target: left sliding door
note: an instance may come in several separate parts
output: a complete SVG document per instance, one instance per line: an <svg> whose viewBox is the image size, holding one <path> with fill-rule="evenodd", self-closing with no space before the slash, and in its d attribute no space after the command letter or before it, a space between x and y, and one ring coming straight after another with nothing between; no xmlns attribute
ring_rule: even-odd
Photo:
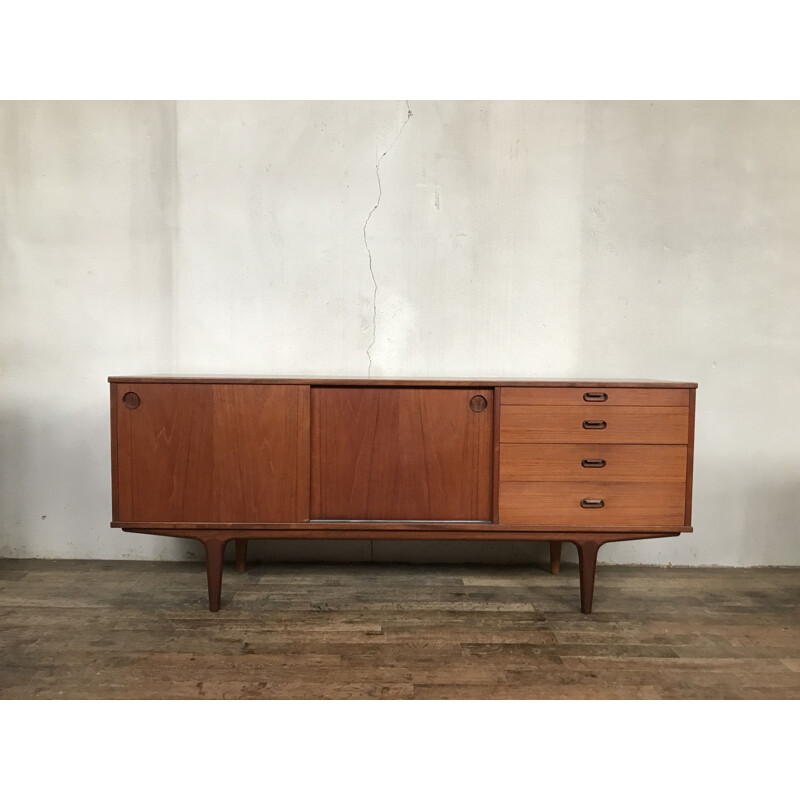
<svg viewBox="0 0 800 800"><path fill-rule="evenodd" d="M110 384L116 420L114 446L115 522L292 522L309 520L309 386L291 385L134 382Z"/></svg>

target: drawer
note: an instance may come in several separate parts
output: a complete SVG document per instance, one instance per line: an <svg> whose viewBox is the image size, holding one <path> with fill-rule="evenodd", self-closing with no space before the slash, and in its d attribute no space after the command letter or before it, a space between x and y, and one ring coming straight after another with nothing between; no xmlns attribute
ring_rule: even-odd
<svg viewBox="0 0 800 800"><path fill-rule="evenodd" d="M688 434L689 409L685 407L607 407L503 405L500 411L500 442L505 443L572 443L687 444Z"/></svg>
<svg viewBox="0 0 800 800"><path fill-rule="evenodd" d="M677 388L673 389L649 388L620 388L599 386L595 387L536 388L504 387L501 391L501 405L546 405L561 406L568 405L601 407L606 406L689 406L690 390Z"/></svg>
<svg viewBox="0 0 800 800"><path fill-rule="evenodd" d="M671 525L682 525L684 521L685 485L677 482L654 483L636 482L510 482L500 483L499 505L499 520L501 524L515 524L581 526L588 527L621 525L626 526ZM602 501L602 507L582 507L582 501Z"/></svg>
<svg viewBox="0 0 800 800"><path fill-rule="evenodd" d="M686 476L687 447L680 445L576 444L502 444L500 451L500 481L585 481L590 480L634 482L685 482Z"/></svg>

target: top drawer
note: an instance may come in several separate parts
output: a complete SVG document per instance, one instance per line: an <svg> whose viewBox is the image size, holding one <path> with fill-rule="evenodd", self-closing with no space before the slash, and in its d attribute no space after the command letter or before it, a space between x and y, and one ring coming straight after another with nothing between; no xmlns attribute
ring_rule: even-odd
<svg viewBox="0 0 800 800"><path fill-rule="evenodd" d="M689 406L690 390L677 388L620 388L599 386L597 387L543 387L539 388L503 387L500 393L502 405L546 405L561 406L570 405L602 407L613 406Z"/></svg>

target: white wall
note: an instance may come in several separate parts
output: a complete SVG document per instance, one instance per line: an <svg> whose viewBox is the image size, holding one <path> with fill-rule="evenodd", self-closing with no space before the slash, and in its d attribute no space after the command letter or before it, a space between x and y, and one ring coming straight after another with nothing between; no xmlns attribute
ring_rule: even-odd
<svg viewBox="0 0 800 800"><path fill-rule="evenodd" d="M378 293L372 376L671 379L698 381L694 533L671 539L609 545L600 553L606 562L749 565L800 564L800 147L800 103L409 102L178 102L0 102L0 371L0 557L196 558L195 544L110 530L108 375L143 373L367 375L374 287L362 232L377 198L376 164L379 157L382 197L366 228ZM526 558L542 554L540 545L378 543L373 555L385 558ZM279 557L369 558L368 543L270 543L263 552Z"/></svg>

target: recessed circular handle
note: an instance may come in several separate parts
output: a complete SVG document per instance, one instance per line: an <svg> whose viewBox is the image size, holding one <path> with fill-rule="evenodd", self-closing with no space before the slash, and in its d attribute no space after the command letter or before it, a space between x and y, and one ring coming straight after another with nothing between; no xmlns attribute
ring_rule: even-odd
<svg viewBox="0 0 800 800"><path fill-rule="evenodd" d="M488 405L488 401L484 396L480 395L476 395L471 398L469 405L473 412L478 413L482 412L486 409Z"/></svg>
<svg viewBox="0 0 800 800"><path fill-rule="evenodd" d="M582 424L582 428L589 430L601 430L607 427L607 421L600 421L584 420Z"/></svg>
<svg viewBox="0 0 800 800"><path fill-rule="evenodd" d="M137 393L133 392L128 392L123 395L122 402L124 406L130 410L136 410L140 406L141 402L141 398Z"/></svg>
<svg viewBox="0 0 800 800"><path fill-rule="evenodd" d="M583 498L580 502L582 508L590 509L603 508L604 506L604 499L587 498Z"/></svg>
<svg viewBox="0 0 800 800"><path fill-rule="evenodd" d="M582 399L586 402L604 402L608 400L608 394L604 392L585 392Z"/></svg>

